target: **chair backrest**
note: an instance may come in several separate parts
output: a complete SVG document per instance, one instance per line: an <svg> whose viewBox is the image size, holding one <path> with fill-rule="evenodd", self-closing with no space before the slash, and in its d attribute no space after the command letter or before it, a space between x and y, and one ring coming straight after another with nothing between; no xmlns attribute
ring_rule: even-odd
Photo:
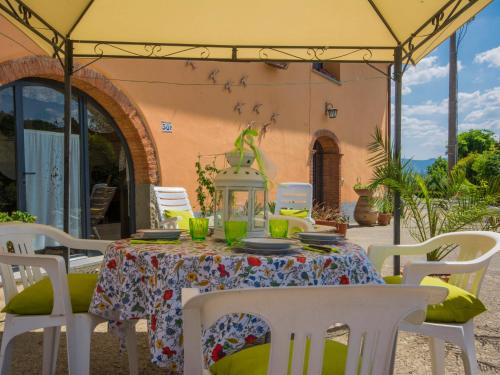
<svg viewBox="0 0 500 375"><path fill-rule="evenodd" d="M39 224L15 223L0 223L0 254L7 253L30 255L34 255L34 248L33 243L37 236L43 236L51 239L68 248L88 250L92 249L104 251L110 242L108 241L93 241L77 239L58 229L47 225ZM12 266L6 264L0 263L0 269L6 302L10 301L18 292ZM42 276L41 269L37 267L18 265L22 283L25 288L39 280Z"/></svg>
<svg viewBox="0 0 500 375"><path fill-rule="evenodd" d="M304 219L299 218L290 216L276 215L270 215L269 218L268 222L268 226L269 226L270 220L275 219L287 220L288 222L288 231L289 235L292 234L292 230L295 228L300 228L300 230L306 232L315 230L312 224L308 221Z"/></svg>
<svg viewBox="0 0 500 375"><path fill-rule="evenodd" d="M190 202L185 188L181 187L167 187L155 186L154 189L156 197L159 216L160 222L163 221L163 213L165 210L176 211L187 211L194 216Z"/></svg>
<svg viewBox="0 0 500 375"><path fill-rule="evenodd" d="M25 224L14 224L6 223L0 225L0 253L9 253L31 255L35 254L33 244L37 237L36 233L22 230L17 230L17 227L24 227ZM13 267L5 264L0 264L0 271L2 279L6 303L17 294L16 281L15 282ZM37 282L42 276L41 271L38 267L24 266L17 266L20 274L22 283L25 288Z"/></svg>
<svg viewBox="0 0 500 375"><path fill-rule="evenodd" d="M94 223L99 221L103 219L105 215L114 196L117 189L116 187L110 187L105 184L95 184L92 189L90 200L90 209L91 219Z"/></svg>
<svg viewBox="0 0 500 375"><path fill-rule="evenodd" d="M442 234L431 239L426 246L429 250L433 250L441 246L458 246L457 261L468 261L480 258L486 259L485 267L473 273L455 274L450 276L449 283L464 289L477 296L479 294L483 279L490 261L493 256L500 251L500 234L492 232L482 231L466 231L462 232L457 232Z"/></svg>
<svg viewBox="0 0 500 375"><path fill-rule="evenodd" d="M292 333L294 338L291 375L303 375L306 340L310 340L309 368L305 370L307 374L320 374L323 362L324 340L327 329L336 323L347 324L349 328L348 351L345 374L357 374L359 357L361 352L361 374L389 374L394 340L400 322L405 318L415 324L419 324L423 322L427 305L441 302L447 296L447 290L443 288L414 286L390 285L358 285L354 286L333 286L239 289L199 294L198 289L183 289L184 374L202 374L202 362L201 339L202 327L209 327L215 323L218 318L231 313L247 313L258 316L267 322L271 331L271 347L268 374L286 374L289 361L290 340Z"/></svg>
<svg viewBox="0 0 500 375"><path fill-rule="evenodd" d="M276 205L275 213L279 215L281 209L290 208L288 209L308 210L308 218L311 218L313 192L312 185L308 183L287 182L285 183L280 183L277 188Z"/></svg>

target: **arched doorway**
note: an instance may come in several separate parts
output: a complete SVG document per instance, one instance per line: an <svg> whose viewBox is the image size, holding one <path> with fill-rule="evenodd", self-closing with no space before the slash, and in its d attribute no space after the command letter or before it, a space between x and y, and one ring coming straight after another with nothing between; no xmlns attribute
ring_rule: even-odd
<svg viewBox="0 0 500 375"><path fill-rule="evenodd" d="M62 228L63 212L62 198L65 187L63 181L64 143L64 99L61 83L46 79L21 79L0 88L0 151L3 156L0 162L0 211L23 210L37 216L38 222ZM134 172L130 151L122 133L110 115L91 97L76 88L73 95L72 114L70 197L70 234L79 237L100 237L104 239L115 239L127 236L135 230L134 203Z"/></svg>
<svg viewBox="0 0 500 375"><path fill-rule="evenodd" d="M329 207L334 208L340 207L340 189L341 185L340 166L340 160L341 156L338 144L333 134L329 134L319 133L313 144L312 151L312 172L313 200L315 204L322 204Z"/></svg>

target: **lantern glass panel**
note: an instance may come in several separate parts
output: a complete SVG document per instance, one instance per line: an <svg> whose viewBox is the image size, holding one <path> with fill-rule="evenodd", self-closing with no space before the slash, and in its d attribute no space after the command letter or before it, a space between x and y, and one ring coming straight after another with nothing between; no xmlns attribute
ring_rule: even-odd
<svg viewBox="0 0 500 375"><path fill-rule="evenodd" d="M224 212L224 207L223 190L217 190L215 193L215 203L214 222L214 226L219 228L223 228Z"/></svg>
<svg viewBox="0 0 500 375"><path fill-rule="evenodd" d="M241 191L229 190L229 200L228 198L229 205L229 220L248 220L249 191Z"/></svg>
<svg viewBox="0 0 500 375"><path fill-rule="evenodd" d="M266 220L265 211L265 192L262 190L255 190L254 193L254 204L253 225L254 229L263 229L265 226L265 218Z"/></svg>

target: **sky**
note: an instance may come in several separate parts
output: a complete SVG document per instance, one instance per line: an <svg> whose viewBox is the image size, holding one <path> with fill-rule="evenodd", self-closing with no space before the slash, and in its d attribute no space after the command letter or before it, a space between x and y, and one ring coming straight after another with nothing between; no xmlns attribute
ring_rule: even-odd
<svg viewBox="0 0 500 375"><path fill-rule="evenodd" d="M495 132L496 138L500 140L500 0L495 0L486 8L468 25L467 30L458 48L458 133L471 129L488 129ZM402 144L403 157L418 160L434 158L440 156L446 157L448 117L448 75L449 45L448 40L414 66L408 68L403 77Z"/></svg>

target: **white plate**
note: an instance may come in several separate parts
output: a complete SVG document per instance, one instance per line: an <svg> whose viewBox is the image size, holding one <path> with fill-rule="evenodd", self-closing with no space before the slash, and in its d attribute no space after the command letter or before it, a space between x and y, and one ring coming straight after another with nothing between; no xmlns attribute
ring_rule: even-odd
<svg viewBox="0 0 500 375"><path fill-rule="evenodd" d="M138 237L145 239L178 239L182 232L182 230L176 229L141 229L143 230L138 230Z"/></svg>
<svg viewBox="0 0 500 375"><path fill-rule="evenodd" d="M284 239L262 238L248 238L241 240L245 248L260 249L287 249L296 242L289 240Z"/></svg>
<svg viewBox="0 0 500 375"><path fill-rule="evenodd" d="M343 237L342 239L328 240L323 240L305 239L301 239L301 242L306 244L319 245L328 245L337 244L340 242L344 241Z"/></svg>
<svg viewBox="0 0 500 375"><path fill-rule="evenodd" d="M272 249L266 248L267 249L262 248L260 249L256 248L253 248L243 247L235 249L235 251L242 253L246 253L260 255L269 256L284 255L296 252L300 250L301 248L297 246L292 246L294 247L290 247L282 249Z"/></svg>
<svg viewBox="0 0 500 375"><path fill-rule="evenodd" d="M334 240L344 237L339 234L335 233L312 232L311 232L300 232L296 234L299 238L304 239L325 240Z"/></svg>
<svg viewBox="0 0 500 375"><path fill-rule="evenodd" d="M183 231L182 229L140 229L136 231L139 233L179 233Z"/></svg>

